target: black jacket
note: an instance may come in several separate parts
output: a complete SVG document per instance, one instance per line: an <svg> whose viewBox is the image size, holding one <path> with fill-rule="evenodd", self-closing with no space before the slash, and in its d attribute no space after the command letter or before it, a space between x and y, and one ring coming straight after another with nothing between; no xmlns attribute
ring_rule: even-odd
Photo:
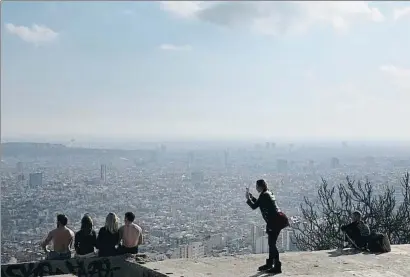
<svg viewBox="0 0 410 277"><path fill-rule="evenodd" d="M81 255L85 255L94 252L94 247L96 247L96 242L97 238L96 233L94 230L89 231L81 230L75 234L75 245L74 243L75 249L77 254Z"/></svg>
<svg viewBox="0 0 410 277"><path fill-rule="evenodd" d="M118 231L114 233L109 232L105 227L101 227L99 231L97 239L96 245L99 250L99 256L102 257L113 256L117 255L118 252L116 248L119 244L120 240Z"/></svg>
<svg viewBox="0 0 410 277"><path fill-rule="evenodd" d="M276 224L275 224L278 217L278 214L280 211L276 204L275 195L274 197L273 193L268 190L261 193L260 194L258 199L257 199L251 195L251 198L247 200L247 204L253 209L257 209L259 207L261 211L263 218L265 221L267 225L267 231L274 229Z"/></svg>

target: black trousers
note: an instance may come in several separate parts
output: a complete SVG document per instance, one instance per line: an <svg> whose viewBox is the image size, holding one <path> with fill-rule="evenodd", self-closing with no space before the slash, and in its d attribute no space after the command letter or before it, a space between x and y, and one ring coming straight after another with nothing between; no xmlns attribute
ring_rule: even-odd
<svg viewBox="0 0 410 277"><path fill-rule="evenodd" d="M278 237L281 231L282 230L272 229L268 230L267 229L268 239L269 252L269 256L268 260L272 262L278 263L280 261L279 256L279 252L276 245Z"/></svg>

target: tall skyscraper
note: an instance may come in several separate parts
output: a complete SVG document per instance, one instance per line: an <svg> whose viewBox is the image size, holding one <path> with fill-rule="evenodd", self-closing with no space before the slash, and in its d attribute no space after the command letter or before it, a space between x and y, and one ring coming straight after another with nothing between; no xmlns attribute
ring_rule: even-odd
<svg viewBox="0 0 410 277"><path fill-rule="evenodd" d="M43 175L42 172L38 172L36 173L30 173L29 176L29 186L32 188L36 188L40 186L42 186L43 179Z"/></svg>
<svg viewBox="0 0 410 277"><path fill-rule="evenodd" d="M23 185L25 178L24 174L23 163L21 162L17 162L16 164L17 180L21 186L22 185Z"/></svg>
<svg viewBox="0 0 410 277"><path fill-rule="evenodd" d="M100 173L101 177L100 175L101 181L105 183L106 181L106 166L105 164L101 164L101 168Z"/></svg>
<svg viewBox="0 0 410 277"><path fill-rule="evenodd" d="M191 150L188 154L188 169L192 169L194 166L194 152L192 151Z"/></svg>

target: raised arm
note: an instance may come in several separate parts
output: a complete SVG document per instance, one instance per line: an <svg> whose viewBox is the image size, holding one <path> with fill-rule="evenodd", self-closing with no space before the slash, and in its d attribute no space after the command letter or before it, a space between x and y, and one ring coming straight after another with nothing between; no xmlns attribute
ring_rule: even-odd
<svg viewBox="0 0 410 277"><path fill-rule="evenodd" d="M250 197L249 198L246 203L250 206L253 210L258 208L260 203L260 201L263 196L263 195L262 193L258 199L256 199L256 198L251 195L253 194L249 194Z"/></svg>

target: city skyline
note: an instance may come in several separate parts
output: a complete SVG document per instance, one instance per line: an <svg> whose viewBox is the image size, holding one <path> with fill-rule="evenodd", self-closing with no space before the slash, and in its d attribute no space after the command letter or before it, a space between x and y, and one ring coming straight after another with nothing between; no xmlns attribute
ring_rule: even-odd
<svg viewBox="0 0 410 277"><path fill-rule="evenodd" d="M410 112L404 104L410 99L410 56L406 55L410 46L410 4L403 2L170 2L2 2L2 92L1 111L2 137L24 138L35 137L72 139L92 137L153 139L193 139L244 140L258 138L353 140L361 139L398 140L410 139L410 132L402 127L402 118L410 116Z"/></svg>

